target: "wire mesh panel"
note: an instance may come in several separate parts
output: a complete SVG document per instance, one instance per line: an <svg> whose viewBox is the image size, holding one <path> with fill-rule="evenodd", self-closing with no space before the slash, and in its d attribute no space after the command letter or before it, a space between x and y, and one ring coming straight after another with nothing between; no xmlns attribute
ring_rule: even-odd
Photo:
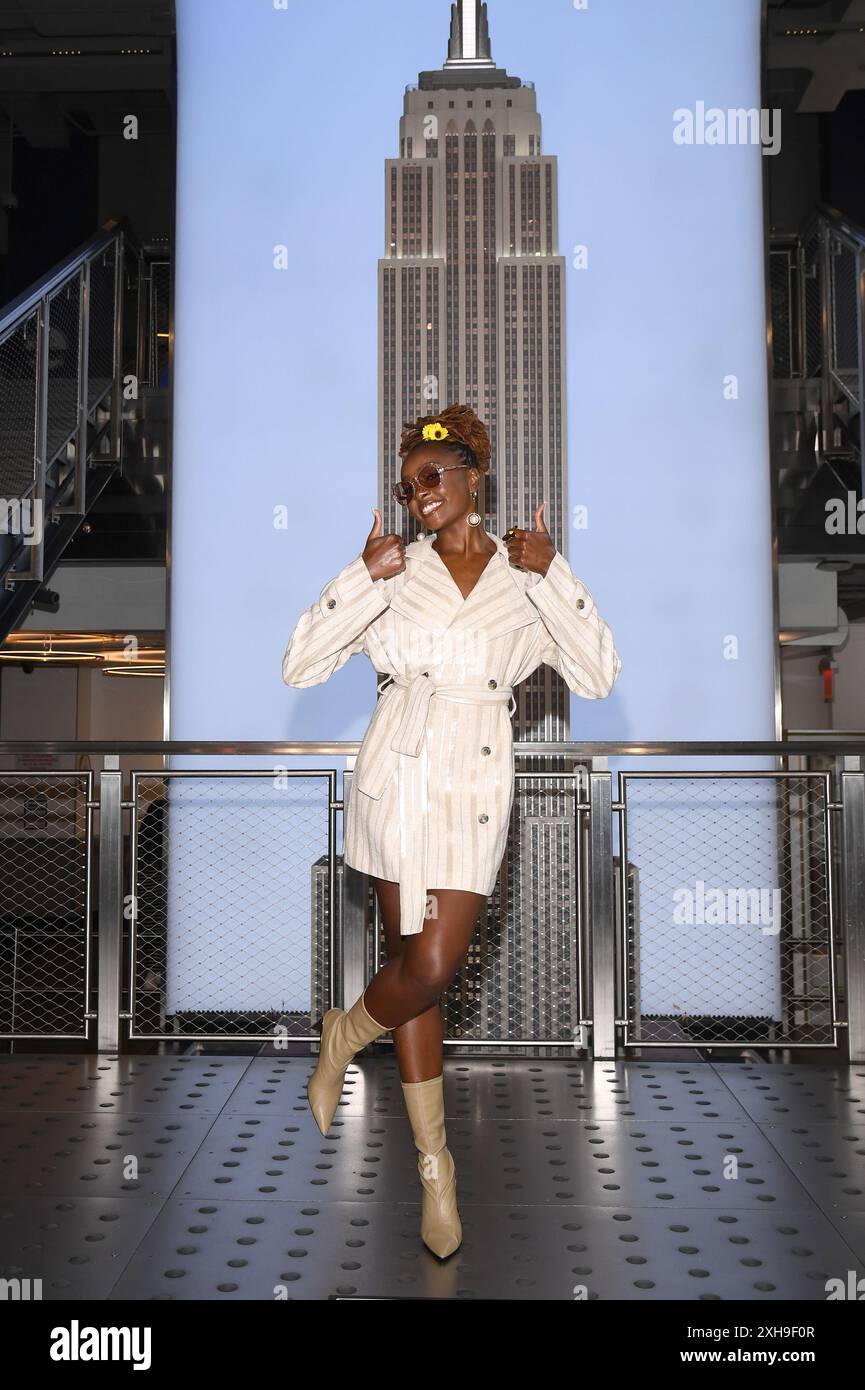
<svg viewBox="0 0 865 1390"><path fill-rule="evenodd" d="M507 845L495 887L482 911L464 962L442 998L445 1039L450 1042L572 1047L580 1024L582 992L579 895L581 857L578 824L578 774L564 771L551 774L516 772L514 805Z"/></svg>
<svg viewBox="0 0 865 1390"><path fill-rule="evenodd" d="M822 320L823 314L822 231L818 223L803 240L804 286L803 290L805 354L804 375L812 379L821 373L823 357L823 335Z"/></svg>
<svg viewBox="0 0 865 1390"><path fill-rule="evenodd" d="M830 330L831 370L836 379L854 401L858 402L860 371L858 326L859 304L858 282L860 257L857 248L840 238L834 238L831 246L830 267Z"/></svg>
<svg viewBox="0 0 865 1390"><path fill-rule="evenodd" d="M341 855L335 856L334 873L333 912L330 907L331 879L329 860L325 853L312 865L312 934L310 1016L313 1024L330 1008L338 1004L340 999L343 956L338 926L342 919L342 908L344 889L344 863Z"/></svg>
<svg viewBox="0 0 865 1390"><path fill-rule="evenodd" d="M327 991L336 895L333 844L334 772L136 772L132 774L134 819L131 853L129 996L132 1037L265 1038L312 1038L311 1025Z"/></svg>
<svg viewBox="0 0 865 1390"><path fill-rule="evenodd" d="M738 1046L751 1045L831 1046L836 1042L832 875L828 777L825 773L621 774L623 858L629 867L628 884L619 888L626 907L619 978L626 1011L625 1044Z"/></svg>
<svg viewBox="0 0 865 1390"><path fill-rule="evenodd" d="M75 433L78 423L80 363L80 328L82 276L80 270L72 280L68 281L49 297L46 306L48 331L47 414L47 435L46 462L50 463Z"/></svg>
<svg viewBox="0 0 865 1390"><path fill-rule="evenodd" d="M0 498L5 500L21 498L32 486L36 475L35 431L36 427L37 385L38 311L34 311L0 339Z"/></svg>
<svg viewBox="0 0 865 1390"><path fill-rule="evenodd" d="M0 776L0 1036L7 1038L87 1038L91 959L90 885L92 852L92 773L3 772Z"/></svg>
<svg viewBox="0 0 865 1390"><path fill-rule="evenodd" d="M799 368L797 348L798 318L797 244L771 248L769 257L773 351L773 375L778 378L791 378Z"/></svg>
<svg viewBox="0 0 865 1390"><path fill-rule="evenodd" d="M100 402L112 385L114 373L116 304L115 270L119 244L115 241L90 262L89 349L88 391L88 412Z"/></svg>

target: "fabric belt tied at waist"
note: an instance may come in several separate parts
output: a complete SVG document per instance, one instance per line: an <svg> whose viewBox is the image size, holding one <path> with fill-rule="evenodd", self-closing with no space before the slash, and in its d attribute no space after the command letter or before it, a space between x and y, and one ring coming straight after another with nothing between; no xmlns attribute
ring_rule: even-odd
<svg viewBox="0 0 865 1390"><path fill-rule="evenodd" d="M438 685L422 674L412 679L399 676L389 678L380 688L380 692L395 684L406 688L408 692L402 719L391 745L393 751L407 754L415 757L419 755L425 734L430 700L434 696L462 703L495 703L513 700L514 706L510 713L515 713L516 703L512 687L505 686L492 689L487 686L455 685Z"/></svg>
<svg viewBox="0 0 865 1390"><path fill-rule="evenodd" d="M426 917L429 803L428 788L428 752L425 741L430 700L434 697L467 704L514 702L509 714L515 713L516 703L512 686L437 685L425 673L411 679L401 676L390 677L379 689L384 692L392 683L406 689L402 719L389 747L397 757L398 805L400 836L399 864L400 932L402 936L421 932Z"/></svg>

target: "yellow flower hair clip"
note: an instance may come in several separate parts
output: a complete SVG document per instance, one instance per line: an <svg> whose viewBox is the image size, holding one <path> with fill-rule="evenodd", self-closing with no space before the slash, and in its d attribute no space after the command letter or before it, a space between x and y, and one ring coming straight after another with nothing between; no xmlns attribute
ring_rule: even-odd
<svg viewBox="0 0 865 1390"><path fill-rule="evenodd" d="M446 438L449 433L448 429L440 422L433 422L422 427L422 437L426 440L440 440Z"/></svg>

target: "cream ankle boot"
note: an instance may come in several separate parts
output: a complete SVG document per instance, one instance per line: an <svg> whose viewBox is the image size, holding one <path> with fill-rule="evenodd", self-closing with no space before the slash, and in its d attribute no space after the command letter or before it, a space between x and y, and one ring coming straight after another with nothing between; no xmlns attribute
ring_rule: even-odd
<svg viewBox="0 0 865 1390"><path fill-rule="evenodd" d="M363 993L347 1013L340 1008L330 1009L324 1016L321 1029L321 1043L317 1065L307 1087L309 1105L321 1134L326 1135L341 1096L347 1066L357 1052L381 1034L390 1031L387 1027L375 1021L365 1008Z"/></svg>
<svg viewBox="0 0 865 1390"><path fill-rule="evenodd" d="M457 1207L455 1165L446 1143L443 1091L443 1075L422 1082L402 1084L407 1109L419 1155L418 1168L423 1189L421 1236L428 1248L442 1260L459 1248L462 1238L462 1229Z"/></svg>

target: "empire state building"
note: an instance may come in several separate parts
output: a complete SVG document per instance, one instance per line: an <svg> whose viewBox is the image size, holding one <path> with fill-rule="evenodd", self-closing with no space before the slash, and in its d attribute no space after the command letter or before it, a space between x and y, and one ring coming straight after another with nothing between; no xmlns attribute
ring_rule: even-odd
<svg viewBox="0 0 865 1390"><path fill-rule="evenodd" d="M379 346L379 486L385 530L400 532L408 520L390 493L400 474L399 442L403 424L457 401L470 405L488 427L492 443L491 473L483 481L486 529L500 536L512 524L532 528L534 506L546 498L545 519L554 544L564 555L567 521L564 315L565 263L558 251L556 158L541 151L541 127L533 85L497 67L491 56L486 4L462 0L452 5L448 57L441 68L419 73L418 83L406 88L399 134L399 157L385 160L385 248L378 270ZM543 665L519 686L514 736L528 741L569 739L569 692L559 674Z"/></svg>

